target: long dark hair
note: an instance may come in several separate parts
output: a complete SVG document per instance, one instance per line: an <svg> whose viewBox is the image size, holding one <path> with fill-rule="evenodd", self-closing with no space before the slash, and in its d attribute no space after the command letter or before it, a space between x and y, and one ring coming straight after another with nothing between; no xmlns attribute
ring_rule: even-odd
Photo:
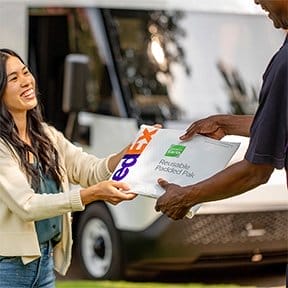
<svg viewBox="0 0 288 288"><path fill-rule="evenodd" d="M50 175L56 182L58 186L60 186L61 180L61 175L58 157L58 153L50 140L45 133L43 127L43 119L39 103L35 107L27 112L27 133L31 140L32 145L30 146L21 140L19 136L17 127L12 116L3 101L3 96L7 83L7 78L6 63L8 58L12 56L18 58L25 66L25 63L17 53L9 49L0 49L0 138L4 140L6 144L10 144L16 151L20 159L22 168L23 168L31 182L32 187L35 188L39 187L40 176L39 169L41 166L43 173ZM28 160L28 154L29 152L33 154L36 160L36 165L31 165Z"/></svg>

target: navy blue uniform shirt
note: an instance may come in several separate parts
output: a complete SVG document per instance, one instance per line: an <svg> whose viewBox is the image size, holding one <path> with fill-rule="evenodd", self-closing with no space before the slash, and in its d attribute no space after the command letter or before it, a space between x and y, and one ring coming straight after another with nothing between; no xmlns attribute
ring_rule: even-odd
<svg viewBox="0 0 288 288"><path fill-rule="evenodd" d="M278 169L285 167L287 172L288 163L287 158L287 137L288 103L288 33L284 44L274 56L270 62L263 76L263 82L259 99L259 105L252 124L250 134L250 143L245 156L245 159L254 164L269 164Z"/></svg>

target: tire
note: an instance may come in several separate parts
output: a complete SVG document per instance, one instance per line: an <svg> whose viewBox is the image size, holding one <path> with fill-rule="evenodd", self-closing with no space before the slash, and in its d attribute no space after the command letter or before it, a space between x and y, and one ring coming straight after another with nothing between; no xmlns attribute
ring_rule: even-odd
<svg viewBox="0 0 288 288"><path fill-rule="evenodd" d="M107 207L101 202L96 202L87 207L85 211L81 212L77 227L76 242L76 246L75 244L77 259L79 260L80 268L85 276L85 278L91 279L108 280L118 280L124 278L124 265L123 256L121 252L121 243L119 233L114 224L113 220Z"/></svg>

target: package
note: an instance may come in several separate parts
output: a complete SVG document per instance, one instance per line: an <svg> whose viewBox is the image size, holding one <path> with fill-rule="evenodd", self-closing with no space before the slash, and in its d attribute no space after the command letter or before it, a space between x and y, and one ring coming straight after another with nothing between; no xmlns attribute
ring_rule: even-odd
<svg viewBox="0 0 288 288"><path fill-rule="evenodd" d="M181 141L179 138L185 131L173 129L161 129L146 125L142 125L129 149L116 168L111 179L128 183L131 187L131 191L143 195L150 197L157 198L165 192L163 188L158 185L157 179L162 178L170 182L183 186L189 185L196 183L209 177L224 169L239 147L240 143L228 142L216 140L204 136L196 135L187 141ZM201 205L195 205L188 216L192 217Z"/></svg>

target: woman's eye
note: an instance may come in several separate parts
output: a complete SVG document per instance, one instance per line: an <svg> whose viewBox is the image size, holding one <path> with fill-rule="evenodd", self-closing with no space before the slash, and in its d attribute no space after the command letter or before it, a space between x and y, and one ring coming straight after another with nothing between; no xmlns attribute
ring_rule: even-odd
<svg viewBox="0 0 288 288"><path fill-rule="evenodd" d="M10 77L9 81L16 81L17 79L17 77L15 76L11 78Z"/></svg>

